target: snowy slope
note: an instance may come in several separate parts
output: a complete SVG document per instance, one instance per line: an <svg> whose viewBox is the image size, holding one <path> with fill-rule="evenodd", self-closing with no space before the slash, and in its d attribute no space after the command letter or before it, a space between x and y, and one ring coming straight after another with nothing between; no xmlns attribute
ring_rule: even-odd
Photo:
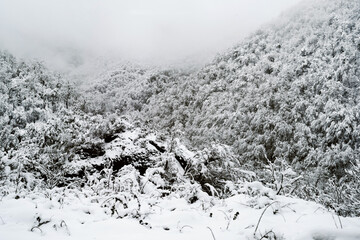
<svg viewBox="0 0 360 240"><path fill-rule="evenodd" d="M238 46L219 56L210 64L195 73L139 67L131 64L99 66L82 79L86 79L100 72L81 94L62 78L49 72L39 63L30 64L19 62L7 53L0 53L0 186L0 240L23 239L222 239L315 239L319 240L360 239L360 169L359 165L360 129L360 89L359 72L360 46L359 3L355 1L320 0L313 4L304 3L301 10L272 28L259 31ZM158 135L152 130L141 128L141 124L168 131L169 135ZM290 197L296 194L302 198L315 200L323 205ZM121 119L122 114L128 114L141 122ZM187 146L179 139L188 139Z"/></svg>
<svg viewBox="0 0 360 240"><path fill-rule="evenodd" d="M265 239L335 239L354 240L360 238L360 218L352 218L338 217L335 213L316 203L289 197L276 195L276 191L263 186L260 182L254 181L257 177L253 172L238 168L238 172L250 176L251 182L244 179L236 182L227 181L221 189L198 177L199 182L193 180L191 174L207 175L211 166L206 159L219 158L230 165L235 163L226 158L231 156L223 145L214 146L217 152L195 151L190 150L177 139L170 140L159 136L154 132L136 127L121 119L125 130L112 136L112 140L105 144L103 156L81 159L68 163L65 168L74 178L70 185L48 189L40 185L32 189L9 184L0 186L0 240L34 239L72 239L76 240L95 239L195 239ZM240 166L233 165L229 167L234 171ZM182 167L180 160L185 162L188 166ZM193 171L200 165L200 173ZM219 173L224 176L226 169ZM186 170L192 167L193 172ZM216 177L221 180L222 175Z"/></svg>
<svg viewBox="0 0 360 240"><path fill-rule="evenodd" d="M191 204L182 198L174 195L164 198L151 198L144 195L139 197L140 206L137 210L140 216L136 218L126 217L121 219L110 215L110 209L104 206L104 202L108 201L108 197L92 195L88 190L78 191L63 188L41 193L33 193L22 196L16 200L14 193L5 197L0 201L0 240L35 239L74 239L78 240L99 239L169 239L190 239L213 239L212 234L216 240L249 239L259 239L267 233L268 238L262 239L320 239L353 240L360 239L360 218L339 218L320 205L314 203L292 198L275 196L271 190L264 188L258 183L253 183L248 186L253 192L258 191L259 193L252 197L246 194L241 194L222 200L209 197Z"/></svg>

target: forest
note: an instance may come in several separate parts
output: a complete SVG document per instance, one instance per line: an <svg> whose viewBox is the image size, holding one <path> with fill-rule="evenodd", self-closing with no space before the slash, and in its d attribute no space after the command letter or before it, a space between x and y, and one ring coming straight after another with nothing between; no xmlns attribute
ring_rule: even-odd
<svg viewBox="0 0 360 240"><path fill-rule="evenodd" d="M212 218L216 207L223 206L220 219L226 218L227 230L243 212L221 204L230 199L245 197L247 206L263 213L252 226L244 230L244 239L295 239L282 228L276 232L270 224L267 229L259 230L264 212L271 207L274 216L290 204L289 199L314 202L333 214L330 223L340 229L349 220L355 228L360 225L360 2L349 0L322 0L313 2L303 1L296 10L289 11L279 20L268 24L232 48L220 54L202 68L189 70L166 67L151 67L130 63L115 65L96 74L90 84L79 83L68 76L49 70L41 62L18 59L5 50L0 52L0 202L22 200L29 198L39 202L45 200L71 205L71 199L78 199L104 210L105 215L117 219L134 219L142 226L149 227L152 218L146 219L152 214L159 214L155 208L157 204L166 209L166 201L182 201L179 206L195 205ZM50 237L50 223L56 231L61 230L71 237L69 223L58 217L45 219L44 214L35 216L29 232ZM360 232L347 238L337 232L332 235L307 235L302 239L358 239ZM243 239L237 235L227 235L226 231L208 227L213 238L218 234L224 239ZM6 218L0 210L0 239L9 239L1 235L1 225L6 226ZM180 232L193 226L184 225L178 228ZM283 200L283 206L272 207ZM297 213L301 214L304 210L299 206ZM164 230L173 228L161 225ZM298 215L297 222L303 215Z"/></svg>

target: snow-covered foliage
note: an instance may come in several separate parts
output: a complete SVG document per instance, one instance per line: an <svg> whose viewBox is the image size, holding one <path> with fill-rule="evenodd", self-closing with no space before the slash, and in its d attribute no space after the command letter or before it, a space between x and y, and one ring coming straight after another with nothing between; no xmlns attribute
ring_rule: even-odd
<svg viewBox="0 0 360 240"><path fill-rule="evenodd" d="M258 181L241 186L244 192L222 200L204 195L202 199L192 203L187 202L182 195L192 191L191 185L185 186L180 190L164 197L158 197L145 192L141 193L141 187L137 179L139 176L132 167L124 167L122 176L118 180L122 189L101 188L102 193L95 193L88 184L80 190L69 187L57 188L34 192L25 192L19 195L12 193L2 196L0 203L0 239L74 239L78 240L87 239L197 239L254 239L294 239L298 240L317 239L332 239L355 240L360 238L360 218L352 218L338 217L334 213L315 203L276 195L274 191L265 187Z"/></svg>
<svg viewBox="0 0 360 240"><path fill-rule="evenodd" d="M134 112L141 111L143 107L147 104L152 96L162 93L166 89L167 85L171 85L175 82L179 80L180 77L187 74L179 70L158 69L153 67L144 67L128 63L122 63L119 65L115 64L111 64L94 76L90 77L85 86L83 95L81 107L83 111L98 114L103 114L107 112L116 112L119 114L131 114Z"/></svg>
<svg viewBox="0 0 360 240"><path fill-rule="evenodd" d="M194 143L203 144L216 140L233 146L244 162L255 162L262 163L280 158L286 159L289 163L296 164L301 168L319 166L328 173L341 178L346 168L358 157L359 137L359 61L360 57L359 46L359 1L317 1L314 3L306 2L295 15L290 15L285 23L281 23L269 28L260 30L237 47L220 56L212 63L194 75L177 83L165 93L152 98L153 106L160 106L160 110L150 108L146 115L150 118L158 118L157 125L168 126L170 122L178 121L176 128L183 127L184 135ZM325 178L324 173L319 174L316 178ZM172 112L165 109L173 109Z"/></svg>
<svg viewBox="0 0 360 240"><path fill-rule="evenodd" d="M129 112L154 128L167 131L172 135L181 130L183 138L189 141L189 146L207 148L215 142L231 146L241 164L250 164L261 170L269 165L280 163L289 166L302 175L299 186L293 193L306 198L320 201L324 203L330 201L315 196L328 196L333 204L328 205L344 215L358 214L360 210L357 201L359 194L355 192L350 202L339 196L349 195L344 190L335 186L345 183L349 186L358 186L358 180L351 170L360 156L360 79L360 48L359 1L318 0L304 2L272 24L264 27L232 49L218 56L213 62L202 69L190 75L167 71L152 72L134 84L142 96L127 98L136 100L138 107L127 107ZM113 84L109 84L108 90L112 89Z"/></svg>
<svg viewBox="0 0 360 240"><path fill-rule="evenodd" d="M111 237L137 231L136 237L187 239L202 237L219 239L360 239L360 233L352 228L360 228L360 61L360 1L319 0L314 2L307 1L298 6L298 10L287 14L282 21L262 29L200 70L190 73L185 71L148 68L127 64L104 71L81 92L64 77L50 72L41 63L18 61L7 52L0 52L0 239L15 239L20 237L34 240L43 235L59 240L65 236L75 239L89 238L90 234L104 238L96 229L106 226L132 225L129 230L110 231ZM317 204L294 198L294 196L318 202ZM14 210L20 204L21 212ZM95 229L86 233L90 226Z"/></svg>

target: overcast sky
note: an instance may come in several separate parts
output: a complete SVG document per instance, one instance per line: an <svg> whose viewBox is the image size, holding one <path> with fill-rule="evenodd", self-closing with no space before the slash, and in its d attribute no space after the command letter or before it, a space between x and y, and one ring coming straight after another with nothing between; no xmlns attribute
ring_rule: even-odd
<svg viewBox="0 0 360 240"><path fill-rule="evenodd" d="M73 56L105 56L109 54L128 60L132 59L160 63L179 61L187 57L192 58L204 57L208 58L240 41L244 37L301 0L0 0L0 49L5 49L18 56L37 58L60 65L71 58L74 63L81 62L81 58L77 59Z"/></svg>

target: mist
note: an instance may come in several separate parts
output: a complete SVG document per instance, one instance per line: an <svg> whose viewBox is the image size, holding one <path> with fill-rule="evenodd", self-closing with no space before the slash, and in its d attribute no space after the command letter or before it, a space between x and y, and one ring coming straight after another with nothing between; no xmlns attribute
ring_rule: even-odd
<svg viewBox="0 0 360 240"><path fill-rule="evenodd" d="M18 57L38 59L56 68L61 69L80 66L92 59L99 57L108 57L159 65L164 64L186 62L190 64L194 62L202 63L210 60L215 54L224 50L235 44L265 23L270 21L301 0L180 0L60 0L0 0L0 50L7 50Z"/></svg>

